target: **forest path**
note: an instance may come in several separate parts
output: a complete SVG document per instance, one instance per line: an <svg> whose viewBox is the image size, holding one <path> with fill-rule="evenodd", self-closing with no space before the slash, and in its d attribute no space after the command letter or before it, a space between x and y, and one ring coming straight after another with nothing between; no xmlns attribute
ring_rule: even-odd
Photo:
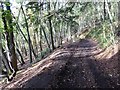
<svg viewBox="0 0 120 90"><path fill-rule="evenodd" d="M100 88L98 87L105 88L111 88L118 87L119 85L118 76L119 78L118 67L118 57L119 53L112 52L112 57L109 56L111 55L105 55L106 50L104 50L100 49L98 45L95 41L88 39L84 39L73 43L67 44L65 44L60 48L56 50L44 60L41 61L34 65L33 67L29 68L18 75L16 77L12 82L7 85L3 86L6 88L15 88L19 87L24 88ZM106 57L108 56L109 58Z"/></svg>

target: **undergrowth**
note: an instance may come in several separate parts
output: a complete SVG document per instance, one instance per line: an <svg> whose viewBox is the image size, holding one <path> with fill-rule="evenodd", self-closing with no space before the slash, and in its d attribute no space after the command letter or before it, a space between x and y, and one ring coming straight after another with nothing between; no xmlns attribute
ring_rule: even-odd
<svg viewBox="0 0 120 90"><path fill-rule="evenodd" d="M101 48L103 48L107 47L111 45L115 42L115 38L116 38L112 31L110 26L110 22L106 21L104 22L100 25L93 28L92 28L86 37L89 38L93 38L91 39L97 40Z"/></svg>

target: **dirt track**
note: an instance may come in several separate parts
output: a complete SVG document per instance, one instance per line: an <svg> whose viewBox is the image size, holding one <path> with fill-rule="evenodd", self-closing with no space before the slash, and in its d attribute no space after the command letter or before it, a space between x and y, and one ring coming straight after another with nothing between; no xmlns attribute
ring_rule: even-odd
<svg viewBox="0 0 120 90"><path fill-rule="evenodd" d="M118 64L119 58L118 60L119 53L117 53L112 57L108 59L102 58L103 59L98 59L97 60L96 55L98 55L105 51L98 48L97 43L91 40L87 39L85 40L83 40L75 42L74 43L65 45L61 48L52 53L46 60L41 63L39 62L36 66L31 69L29 69L25 72L24 73L17 76L14 81L3 87L10 88L19 88L17 87L26 88L114 88L119 86L119 82L118 77L119 79L119 74L118 70L119 68Z"/></svg>

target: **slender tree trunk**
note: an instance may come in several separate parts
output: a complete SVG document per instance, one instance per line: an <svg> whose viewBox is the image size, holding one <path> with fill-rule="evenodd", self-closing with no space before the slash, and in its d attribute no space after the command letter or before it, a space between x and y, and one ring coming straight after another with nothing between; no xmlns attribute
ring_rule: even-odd
<svg viewBox="0 0 120 90"><path fill-rule="evenodd" d="M25 64L23 57L19 49L17 48L16 49L16 50L19 55L21 59L21 65ZM17 46L18 47L18 43L16 41L16 44Z"/></svg>
<svg viewBox="0 0 120 90"><path fill-rule="evenodd" d="M0 59L3 59L2 58L2 37L1 39L2 33L0 31ZM0 74L2 74L2 61L0 60Z"/></svg>
<svg viewBox="0 0 120 90"><path fill-rule="evenodd" d="M29 29L26 17L25 13L22 6L21 5L22 12L23 12L26 24L26 26L28 37L29 50L30 63L32 63L32 53L31 40L29 30Z"/></svg>
<svg viewBox="0 0 120 90"><path fill-rule="evenodd" d="M62 27L63 23L64 22L61 22L60 27L60 47L62 44L62 29L63 25Z"/></svg>
<svg viewBox="0 0 120 90"><path fill-rule="evenodd" d="M42 30L46 40L49 50L50 48L51 50L50 45L48 41L46 33L43 26L41 25Z"/></svg>
<svg viewBox="0 0 120 90"><path fill-rule="evenodd" d="M120 36L120 0L118 3L118 27L117 36Z"/></svg>
<svg viewBox="0 0 120 90"><path fill-rule="evenodd" d="M29 44L29 42L24 34L21 29L17 21L16 21L18 30L20 31L24 38L27 43ZM35 58L38 56L36 55L35 52L33 48L33 45L31 45L32 52ZM16 19L14 16L15 21ZM26 55L27 57L27 54Z"/></svg>
<svg viewBox="0 0 120 90"><path fill-rule="evenodd" d="M42 31L40 27L40 51L44 50L42 48Z"/></svg>
<svg viewBox="0 0 120 90"><path fill-rule="evenodd" d="M55 49L53 37L53 33L52 29L53 31L52 26L51 17L52 16L48 17L49 24L50 32L51 42L53 51ZM50 10L50 2L48 2L48 10ZM47 13L50 15L50 12Z"/></svg>
<svg viewBox="0 0 120 90"><path fill-rule="evenodd" d="M42 31L40 27L40 40L39 44L40 46L41 58L43 58L42 51L43 51L42 46Z"/></svg>
<svg viewBox="0 0 120 90"><path fill-rule="evenodd" d="M35 53L38 53L37 48L37 44L36 37L36 33L37 32L33 31L33 44L34 48L33 48L35 51Z"/></svg>
<svg viewBox="0 0 120 90"><path fill-rule="evenodd" d="M39 22L40 20L40 24L38 29L39 33L40 34L36 36L39 36L39 44L40 50L41 58L43 58L42 51L43 51L42 44L42 27L41 23L42 25L41 20L40 18ZM42 5L39 12L39 15L38 20L41 16L41 14L43 7ZM41 2L39 2L39 5L41 5Z"/></svg>
<svg viewBox="0 0 120 90"><path fill-rule="evenodd" d="M24 60L21 53L20 52L18 48L16 49L21 59L21 63L22 61L21 65L25 64Z"/></svg>
<svg viewBox="0 0 120 90"><path fill-rule="evenodd" d="M104 1L103 5L104 13L104 20L106 20L106 4L105 0Z"/></svg>

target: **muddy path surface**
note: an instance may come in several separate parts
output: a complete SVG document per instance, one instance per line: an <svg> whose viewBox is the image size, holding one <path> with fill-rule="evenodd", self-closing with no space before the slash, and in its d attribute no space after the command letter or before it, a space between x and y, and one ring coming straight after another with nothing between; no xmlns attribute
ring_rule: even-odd
<svg viewBox="0 0 120 90"><path fill-rule="evenodd" d="M63 45L63 46L55 51L44 60L38 63L34 66L26 70L25 70L20 74L11 82L9 84L3 85L3 89L6 88L118 88L120 84L119 79L119 64L118 66L119 60L119 52L117 52L110 57L108 58L103 58L105 50L99 48L97 43L95 41L88 39L84 39L73 43ZM99 59L97 58L99 55Z"/></svg>

